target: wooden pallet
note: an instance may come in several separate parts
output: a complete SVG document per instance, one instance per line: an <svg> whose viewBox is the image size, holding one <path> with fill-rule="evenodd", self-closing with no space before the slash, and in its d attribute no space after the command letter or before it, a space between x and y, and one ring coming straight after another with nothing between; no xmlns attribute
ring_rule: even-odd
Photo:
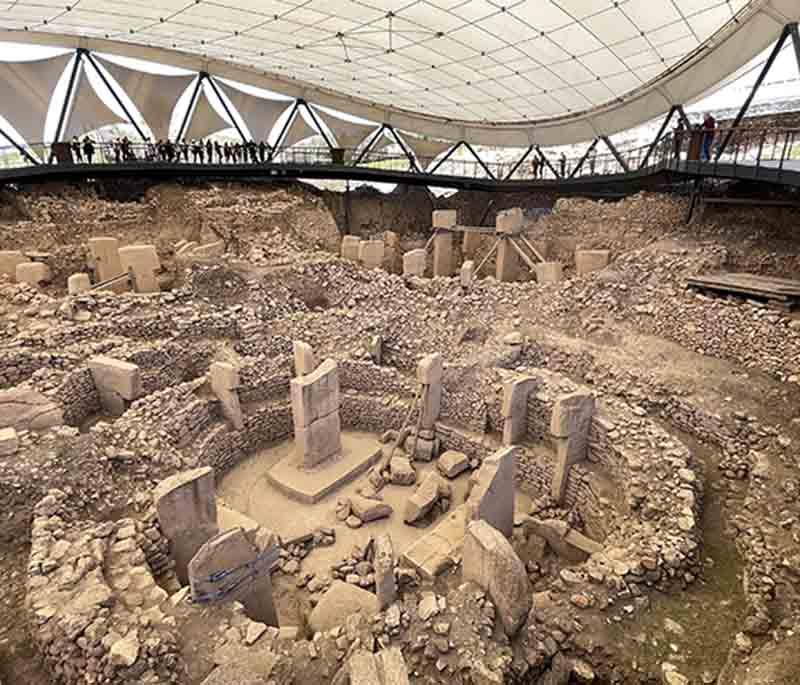
<svg viewBox="0 0 800 685"><path fill-rule="evenodd" d="M767 300L771 304L784 309L791 309L800 305L800 281L745 273L730 273L726 274L702 275L688 278L686 283L689 287L704 291L709 291L725 294L731 294Z"/></svg>

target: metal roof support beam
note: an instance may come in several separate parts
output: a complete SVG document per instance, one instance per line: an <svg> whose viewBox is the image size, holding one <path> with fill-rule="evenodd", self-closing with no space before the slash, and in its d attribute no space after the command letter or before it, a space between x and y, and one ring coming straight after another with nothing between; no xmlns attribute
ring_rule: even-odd
<svg viewBox="0 0 800 685"><path fill-rule="evenodd" d="M129 122L136 130L143 141L147 138L142 130L118 94L99 67L90 52L86 51L85 56L86 60L90 63L102 81L124 113Z"/></svg>
<svg viewBox="0 0 800 685"><path fill-rule="evenodd" d="M463 145L464 141L460 141L450 148L447 152L434 166L429 172L430 174L434 174L439 167L446 161Z"/></svg>
<svg viewBox="0 0 800 685"><path fill-rule="evenodd" d="M653 152L664 134L676 111L677 106L673 105L670 109L653 141L649 147L645 156L639 166L639 169L644 169L646 166Z"/></svg>
<svg viewBox="0 0 800 685"><path fill-rule="evenodd" d="M798 69L800 72L800 30L798 27L798 23L792 23L790 27L795 53Z"/></svg>
<svg viewBox="0 0 800 685"><path fill-rule="evenodd" d="M17 142L10 136L0 127L0 135L8 141L12 145L30 162L34 165L39 165L39 162L21 145Z"/></svg>
<svg viewBox="0 0 800 685"><path fill-rule="evenodd" d="M322 137L330 150L333 150L335 147L326 132L324 127L321 125L320 121L313 110L305 100L299 100L299 105L303 107L307 111Z"/></svg>
<svg viewBox="0 0 800 685"><path fill-rule="evenodd" d="M676 106L676 111L678 112L680 120L683 122L685 128L689 130L691 123L686 114L683 106L684 105L680 104Z"/></svg>
<svg viewBox="0 0 800 685"><path fill-rule="evenodd" d="M768 59L764 65L759 76L731 126L717 151L714 161L718 161L728 145L736 129L738 128L747 112L756 94L772 67L783 47L787 39L792 33L792 24L785 26Z"/></svg>
<svg viewBox="0 0 800 685"><path fill-rule="evenodd" d="M362 161L366 155L370 152L377 140L382 136L383 132L386 128L386 124L381 124L380 128L377 131L369 140L367 144L362 150L355 162L353 166L358 166Z"/></svg>
<svg viewBox="0 0 800 685"><path fill-rule="evenodd" d="M419 173L420 170L412 154L394 129L391 125L386 125L386 130L388 130L406 156L409 162L411 170Z"/></svg>
<svg viewBox="0 0 800 685"><path fill-rule="evenodd" d="M601 138L613 155L624 171L626 173L630 172L630 169L626 161L624 160L610 140L608 136L601 136Z"/></svg>
<svg viewBox="0 0 800 685"><path fill-rule="evenodd" d="M512 168L503 180L510 180L511 178L528 157L534 149L534 145L530 145L520 159L514 164Z"/></svg>
<svg viewBox="0 0 800 685"><path fill-rule="evenodd" d="M243 142L248 142L247 138L242 130L219 89L211 76L206 75L207 80L210 84L212 89L221 103L229 119L233 124L242 139Z"/></svg>
<svg viewBox="0 0 800 685"><path fill-rule="evenodd" d="M289 115L286 119L273 148L270 153L269 160L270 162L279 151L282 143L290 126L294 119L295 115L300 116L299 109L300 100L295 100Z"/></svg>
<svg viewBox="0 0 800 685"><path fill-rule="evenodd" d="M81 65L82 58L84 50L80 48L76 50L73 67L69 80L66 93L64 99L57 126L54 141L59 142L63 133L67 115L70 107L72 96L73 96L76 82Z"/></svg>
<svg viewBox="0 0 800 685"><path fill-rule="evenodd" d="M540 159L550 170L553 174L556 179L561 178L561 175L554 167L538 145L536 145L535 149Z"/></svg>
<svg viewBox="0 0 800 685"><path fill-rule="evenodd" d="M192 94L185 114L180 126L175 140L179 143L182 139L194 110L203 80L206 76L205 72L200 72Z"/></svg>
<svg viewBox="0 0 800 685"><path fill-rule="evenodd" d="M495 180L495 176L468 142L463 141L464 145L474 157L478 162L485 172L490 179Z"/></svg>
<svg viewBox="0 0 800 685"><path fill-rule="evenodd" d="M575 177L578 173L587 159L590 155L595 149L599 139L595 139L588 148L575 167L569 175L570 179Z"/></svg>

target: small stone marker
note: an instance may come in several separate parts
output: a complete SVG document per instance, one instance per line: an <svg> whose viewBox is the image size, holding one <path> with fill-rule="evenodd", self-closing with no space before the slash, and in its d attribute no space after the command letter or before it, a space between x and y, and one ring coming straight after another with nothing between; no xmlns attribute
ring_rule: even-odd
<svg viewBox="0 0 800 685"><path fill-rule="evenodd" d="M425 273L427 257L427 252L423 249L416 249L405 253L403 256L403 276L408 277L414 276L417 277L423 277Z"/></svg>
<svg viewBox="0 0 800 685"><path fill-rule="evenodd" d="M463 288L468 288L471 286L475 276L475 263L471 260L467 260L462 265L460 272L460 283Z"/></svg>
<svg viewBox="0 0 800 685"><path fill-rule="evenodd" d="M557 283L563 280L563 265L559 262L542 262L535 265L535 269L536 279L538 283L543 284Z"/></svg>
<svg viewBox="0 0 800 685"><path fill-rule="evenodd" d="M394 574L395 556L391 537L386 533L375 538L373 563L375 575L376 594L378 599L379 611L383 611L396 601L397 595L397 587Z"/></svg>
<svg viewBox="0 0 800 685"><path fill-rule="evenodd" d="M7 456L16 453L19 447L19 442L16 430L12 427L0 429L0 456Z"/></svg>
<svg viewBox="0 0 800 685"><path fill-rule="evenodd" d="M359 254L361 239L360 237L352 235L345 235L342 240L341 247L341 254L342 258L354 261L359 261Z"/></svg>
<svg viewBox="0 0 800 685"><path fill-rule="evenodd" d="M70 275L67 282L68 292L71 295L78 295L91 289L91 281L89 275L85 273L78 273Z"/></svg>

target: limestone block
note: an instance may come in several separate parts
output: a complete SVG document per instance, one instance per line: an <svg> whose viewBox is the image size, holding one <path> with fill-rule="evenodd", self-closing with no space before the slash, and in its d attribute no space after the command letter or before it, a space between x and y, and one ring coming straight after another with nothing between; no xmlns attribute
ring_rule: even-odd
<svg viewBox="0 0 800 685"><path fill-rule="evenodd" d="M610 250L576 250L575 255L576 273L580 275L603 269L610 263Z"/></svg>
<svg viewBox="0 0 800 685"><path fill-rule="evenodd" d="M161 292L157 274L161 267L160 261L154 245L133 245L120 248L118 252L123 272L132 273L135 292L140 293L152 293Z"/></svg>
<svg viewBox="0 0 800 685"><path fill-rule="evenodd" d="M348 616L359 613L369 620L379 611L377 598L375 594L351 584L338 580L334 580L311 613L308 620L309 627L315 632L322 632L343 624Z"/></svg>
<svg viewBox="0 0 800 685"><path fill-rule="evenodd" d="M438 228L447 229L455 227L457 224L457 210L451 209L446 210L434 210L432 215L433 227Z"/></svg>
<svg viewBox="0 0 800 685"><path fill-rule="evenodd" d="M542 262L535 265L536 281L541 284L557 283L563 280L563 265L559 262Z"/></svg>
<svg viewBox="0 0 800 685"><path fill-rule="evenodd" d="M20 283L27 283L31 285L37 286L44 282L50 281L52 277L51 269L46 264L39 262L22 262L17 265L16 270L16 281Z"/></svg>
<svg viewBox="0 0 800 685"><path fill-rule="evenodd" d="M17 452L19 445L18 436L16 430L12 427L0 429L0 456L7 456Z"/></svg>
<svg viewBox="0 0 800 685"><path fill-rule="evenodd" d="M466 516L467 525L471 520L484 520L507 537L511 537L513 530L515 491L515 477L518 448L513 446L500 448L491 456L484 460L475 478L476 484L471 491L466 504L467 511Z"/></svg>
<svg viewBox="0 0 800 685"><path fill-rule="evenodd" d="M238 393L239 379L238 369L231 364L222 362L214 362L209 368L211 389L221 403L224 416L238 431L245 426Z"/></svg>
<svg viewBox="0 0 800 685"><path fill-rule="evenodd" d="M142 392L140 368L134 364L102 355L98 355L89 359L88 364L96 387L100 390L113 392L125 400L132 401L139 397Z"/></svg>
<svg viewBox="0 0 800 685"><path fill-rule="evenodd" d="M403 255L403 275L407 277L413 276L424 277L426 267L427 253L425 249L416 249L408 252Z"/></svg>
<svg viewBox="0 0 800 685"><path fill-rule="evenodd" d="M188 573L192 596L195 601L226 602L237 601L242 603L249 618L272 626L278 626L278 617L273 601L270 574L270 565L279 558L278 547L274 547L274 554L261 556L258 550L246 536L243 529L238 527L218 534L206 541L189 562ZM209 599L221 591L226 593L220 600ZM215 578L220 572L228 572L223 578Z"/></svg>
<svg viewBox="0 0 800 685"><path fill-rule="evenodd" d="M170 543L170 550L175 563L176 574L182 583L188 583L188 564L203 544L218 533L216 499L214 472L209 466L175 474L160 482L153 491L156 512L161 530Z"/></svg>
<svg viewBox="0 0 800 685"><path fill-rule="evenodd" d="M61 406L48 397L32 389L18 386L7 390L0 391L0 428L12 427L18 431L25 430L32 430L39 431L63 424L63 414Z"/></svg>
<svg viewBox="0 0 800 685"><path fill-rule="evenodd" d="M364 649L356 649L349 658L346 666L349 685L409 685L408 669L401 651L399 647L391 647L375 654Z"/></svg>
<svg viewBox="0 0 800 685"><path fill-rule="evenodd" d="M309 425L299 430L295 428L295 440L297 453L303 456L305 468L312 468L324 461L341 453L341 429L340 416L338 410L315 421Z"/></svg>
<svg viewBox="0 0 800 685"><path fill-rule="evenodd" d="M520 263L519 254L511 243L509 239L504 239L499 242L496 260L496 279L501 282L514 282L519 279Z"/></svg>
<svg viewBox="0 0 800 685"><path fill-rule="evenodd" d="M595 399L593 395L581 392L575 392L558 397L554 405L551 416L550 432L555 437L569 437L584 436L584 441L582 447L583 455L579 458L585 458L585 452L590 428L595 409Z"/></svg>
<svg viewBox="0 0 800 685"><path fill-rule="evenodd" d="M417 365L417 379L419 383L426 385L433 385L442 383L443 367L443 359L440 353L435 353L424 356Z"/></svg>
<svg viewBox="0 0 800 685"><path fill-rule="evenodd" d="M460 283L462 287L467 288L471 286L475 276L475 263L471 260L467 260L462 265L460 272Z"/></svg>
<svg viewBox="0 0 800 685"><path fill-rule="evenodd" d="M603 545L574 530L564 521L556 519L541 520L529 517L522 523L526 529L530 528L535 534L543 538L554 552L571 563L581 563L587 560L591 554L602 551Z"/></svg>
<svg viewBox="0 0 800 685"><path fill-rule="evenodd" d="M68 293L71 295L78 295L91 289L91 281L89 275L81 272L81 273L72 274L68 279L67 283L68 289Z"/></svg>
<svg viewBox="0 0 800 685"><path fill-rule="evenodd" d="M404 522L408 524L418 521L428 514L438 500L441 491L444 484L440 476L436 473L429 473L421 483L413 494L406 502L404 512Z"/></svg>
<svg viewBox="0 0 800 685"><path fill-rule="evenodd" d="M467 526L463 552L463 568L462 572L464 580L474 582L489 593L500 617L505 632L509 637L514 635L525 621L531 609L532 595L525 567L506 538L497 530L484 521L472 521Z"/></svg>
<svg viewBox="0 0 800 685"><path fill-rule="evenodd" d="M340 405L340 390L337 364L333 359L328 359L318 366L313 372L298 378L292 379L290 383L292 406L295 430L304 428L334 412L338 412Z"/></svg>
<svg viewBox="0 0 800 685"><path fill-rule="evenodd" d="M449 277L453 275L453 247L454 233L440 229L433 239L433 277Z"/></svg>
<svg viewBox="0 0 800 685"><path fill-rule="evenodd" d="M448 478L453 479L465 471L469 468L469 459L465 454L457 451L448 450L439 457L437 464L437 468L442 475Z"/></svg>
<svg viewBox="0 0 800 685"><path fill-rule="evenodd" d="M399 456L394 456L391 460L389 465L390 473L390 483L398 485L413 485L416 481L416 472L411 462L407 457Z"/></svg>
<svg viewBox="0 0 800 685"><path fill-rule="evenodd" d="M381 240L365 240L360 243L359 250L359 261L368 268L381 268L383 263L384 255L384 242Z"/></svg>
<svg viewBox="0 0 800 685"><path fill-rule="evenodd" d="M517 378L506 381L503 385L504 393L502 407L502 415L504 419L503 445L519 444L524 438L527 430L527 403L529 395L535 386L535 380L531 378Z"/></svg>
<svg viewBox="0 0 800 685"><path fill-rule="evenodd" d="M295 369L296 376L303 376L312 373L316 367L316 363L313 348L307 343L299 341L293 341L293 348Z"/></svg>
<svg viewBox="0 0 800 685"><path fill-rule="evenodd" d="M21 251L0 251L0 274L3 274L9 277L12 282L16 280L17 265L29 262L29 258L24 255Z"/></svg>
<svg viewBox="0 0 800 685"><path fill-rule="evenodd" d="M369 344L369 351L372 361L377 365L381 365L383 352L383 337L380 335L375 335L371 337Z"/></svg>
<svg viewBox="0 0 800 685"><path fill-rule="evenodd" d="M365 523L389 517L393 511L392 507L386 503L382 501L369 498L358 495L355 495L350 498L351 511L360 519Z"/></svg>
<svg viewBox="0 0 800 685"><path fill-rule="evenodd" d="M496 232L498 233L511 235L521 233L524 219L524 215L522 209L518 207L498 212L496 216Z"/></svg>
<svg viewBox="0 0 800 685"><path fill-rule="evenodd" d="M110 237L97 237L88 239L88 243L90 254L91 264L96 274L97 281L102 282L123 274L126 271L123 271L119 255L119 243L118 239Z"/></svg>
<svg viewBox="0 0 800 685"><path fill-rule="evenodd" d="M394 549L391 538L388 534L376 536L374 546L374 557L373 562L375 577L376 593L378 600L379 611L383 611L397 600L397 587L394 573L395 559Z"/></svg>
<svg viewBox="0 0 800 685"><path fill-rule="evenodd" d="M408 667L405 662L401 649L395 646L380 651L377 655L382 672L383 681L383 685L409 685Z"/></svg>
<svg viewBox="0 0 800 685"><path fill-rule="evenodd" d="M353 235L345 235L342 240L341 247L341 254L342 258L354 261L359 261L360 245L362 241L360 237Z"/></svg>

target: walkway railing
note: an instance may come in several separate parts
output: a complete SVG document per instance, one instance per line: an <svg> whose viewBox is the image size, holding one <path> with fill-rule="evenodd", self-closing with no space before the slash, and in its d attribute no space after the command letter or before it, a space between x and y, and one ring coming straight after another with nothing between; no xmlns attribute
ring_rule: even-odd
<svg viewBox="0 0 800 685"><path fill-rule="evenodd" d="M228 165L275 166L336 166L392 172L411 172L429 176L433 186L437 175L469 179L486 179L523 181L580 179L627 174L654 167L667 168L677 171L694 171L697 162L748 167L751 176L757 177L759 169L783 169L800 171L800 128L741 128L735 129L716 129L712 136L700 130L672 131L653 144L599 152L606 144L599 139L581 156L549 157L547 151L530 148L520 164L519 159L504 162L469 159L415 158L393 151L332 150L327 147L292 147L271 156L267 147L242 146L238 154L225 154L224 149L213 146L210 160L205 144L201 153L197 147L173 145L171 154L164 154L164 149L145 143L131 143L123 149L111 142L96 142L92 146L90 159L85 146L36 144L20 149L13 146L0 147L0 170L41 165L56 165L61 168L79 165L123 165L132 163L203 164L223 168Z"/></svg>

